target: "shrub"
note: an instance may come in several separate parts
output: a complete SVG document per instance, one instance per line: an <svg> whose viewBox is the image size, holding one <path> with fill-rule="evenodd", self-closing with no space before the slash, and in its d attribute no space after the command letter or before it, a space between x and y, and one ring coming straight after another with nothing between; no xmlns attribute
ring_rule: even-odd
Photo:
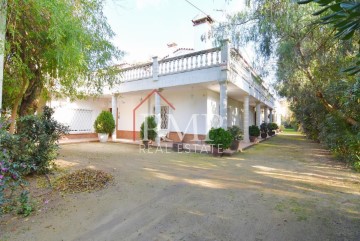
<svg viewBox="0 0 360 241"><path fill-rule="evenodd" d="M140 136L142 140L150 140L154 141L157 136L157 134L156 130L157 124L154 116L150 116L146 117L144 122L141 125L140 132ZM145 132L146 130L146 134Z"/></svg>
<svg viewBox="0 0 360 241"><path fill-rule="evenodd" d="M17 122L17 132L13 139L14 143L18 142L17 147L7 147L10 151L12 160L17 163L23 165L26 169L26 174L34 172L41 173L47 173L54 160L57 158L59 147L57 143L61 136L68 132L68 127L65 126L56 121L52 116L54 112L52 108L44 106L43 112L40 116L30 115L19 118Z"/></svg>
<svg viewBox="0 0 360 241"><path fill-rule="evenodd" d="M278 125L276 123L272 122L273 123L269 123L268 126L269 131L273 131L278 129Z"/></svg>
<svg viewBox="0 0 360 241"><path fill-rule="evenodd" d="M212 128L209 132L209 134L208 135L210 140L206 141L207 144L210 144L220 148L226 149L229 148L233 140L233 136L231 135L229 131L227 131L222 128Z"/></svg>
<svg viewBox="0 0 360 241"><path fill-rule="evenodd" d="M233 140L237 140L238 141L243 140L243 133L240 127L235 125L229 128L228 129L228 130L231 135L233 139Z"/></svg>
<svg viewBox="0 0 360 241"><path fill-rule="evenodd" d="M251 136L258 137L260 134L260 130L258 126L254 125L250 126L249 127L249 135Z"/></svg>
<svg viewBox="0 0 360 241"><path fill-rule="evenodd" d="M115 121L112 115L113 114L108 111L102 111L97 118L94 123L94 128L97 134L98 133L105 133L112 134L115 128Z"/></svg>
<svg viewBox="0 0 360 241"><path fill-rule="evenodd" d="M0 215L5 212L8 207L12 205L16 200L16 195L12 195L22 186L28 184L22 179L22 174L27 166L20 165L12 160L9 155L9 151L3 147L3 143L7 140L11 140L13 136L8 133L5 128L7 124L0 120Z"/></svg>
<svg viewBox="0 0 360 241"><path fill-rule="evenodd" d="M24 175L35 172L40 173L44 173L48 172L50 167L58 154L58 141L61 136L67 132L68 128L59 123L52 118L53 110L48 107L44 107L43 113L39 116L31 115L22 117L17 120L17 129L15 135L10 135L6 130L7 124L0 121L0 200L1 212L9 204L16 203L15 197L11 194L17 191L18 187L23 187L26 183L23 179ZM20 195L18 201L21 205L17 212L28 216L32 209L28 202L28 192L24 191Z"/></svg>
<svg viewBox="0 0 360 241"><path fill-rule="evenodd" d="M267 134L268 130L268 124L264 122L260 125L260 132L263 133Z"/></svg>

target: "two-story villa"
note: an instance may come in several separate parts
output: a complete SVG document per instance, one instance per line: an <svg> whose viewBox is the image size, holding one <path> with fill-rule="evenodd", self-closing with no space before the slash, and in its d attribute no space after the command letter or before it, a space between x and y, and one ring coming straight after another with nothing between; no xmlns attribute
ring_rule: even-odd
<svg viewBox="0 0 360 241"><path fill-rule="evenodd" d="M95 119L102 109L111 111L116 121L116 130L113 135L113 139L123 139L138 140L141 123L147 115L158 115L158 127L160 135L170 140L187 142L204 140L210 128L220 126L224 128L234 125L240 126L244 132L244 142L249 140L248 125L260 125L263 121L267 122L274 121L275 100L263 83L261 79L238 51L232 48L229 40L224 40L221 47L211 47L209 42L202 42L199 37L208 30L213 20L208 16L193 20L195 31L195 50L182 48L176 49L168 56L164 58L153 57L151 62L122 69L121 84L112 89L98 98L71 102L64 100L53 100L50 105L55 108L55 118L70 126L72 137L95 136L93 125Z"/></svg>

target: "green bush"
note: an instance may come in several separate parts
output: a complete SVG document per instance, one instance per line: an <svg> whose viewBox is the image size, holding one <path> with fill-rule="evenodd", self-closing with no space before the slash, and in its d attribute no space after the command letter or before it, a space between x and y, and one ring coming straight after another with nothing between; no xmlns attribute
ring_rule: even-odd
<svg viewBox="0 0 360 241"><path fill-rule="evenodd" d="M22 172L23 174L26 169L26 165L13 162L8 149L4 147L4 143L9 141L13 139L13 135L10 135L6 130L7 125L9 124L1 120L0 121L0 215L8 210L11 210L13 204L16 203L17 196L13 193L18 193L18 189L22 186L27 185L27 182L23 178ZM20 142L16 142L17 145ZM21 195L24 196L24 194Z"/></svg>
<svg viewBox="0 0 360 241"><path fill-rule="evenodd" d="M218 148L222 148L225 149L229 148L233 140L233 136L231 135L229 131L227 131L222 128L213 128L209 131L208 138L209 136L209 140L205 143L213 145Z"/></svg>
<svg viewBox="0 0 360 241"><path fill-rule="evenodd" d="M278 129L278 125L275 123L273 122L268 124L268 129L269 131L273 131Z"/></svg>
<svg viewBox="0 0 360 241"><path fill-rule="evenodd" d="M156 130L157 124L155 120L155 116L149 116L147 117L146 117L144 122L141 125L140 132L140 136L142 140L150 140L154 141L157 136L157 134ZM145 131L147 131L147 136L144 134L146 134Z"/></svg>
<svg viewBox="0 0 360 241"><path fill-rule="evenodd" d="M102 111L96 119L94 123L94 128L97 134L98 133L105 133L112 134L115 128L115 121L112 115L113 114L108 111Z"/></svg>
<svg viewBox="0 0 360 241"><path fill-rule="evenodd" d="M240 127L235 125L233 126L228 128L228 130L231 135L233 139L233 140L237 140L238 141L243 140L243 133Z"/></svg>
<svg viewBox="0 0 360 241"><path fill-rule="evenodd" d="M250 126L249 127L249 135L251 136L258 137L260 134L260 130L258 126L254 125Z"/></svg>
<svg viewBox="0 0 360 241"><path fill-rule="evenodd" d="M54 112L50 107L44 107L43 112L40 116L30 115L19 118L17 122L17 130L12 140L13 143L8 143L8 148L11 154L12 161L26 166L26 174L35 172L38 173L47 173L54 160L57 158L59 145L57 143L61 136L68 132L68 127L65 126L56 121L52 116ZM16 147L12 145L17 142Z"/></svg>
<svg viewBox="0 0 360 241"><path fill-rule="evenodd" d="M260 132L263 133L267 134L268 130L268 124L264 122L260 125Z"/></svg>

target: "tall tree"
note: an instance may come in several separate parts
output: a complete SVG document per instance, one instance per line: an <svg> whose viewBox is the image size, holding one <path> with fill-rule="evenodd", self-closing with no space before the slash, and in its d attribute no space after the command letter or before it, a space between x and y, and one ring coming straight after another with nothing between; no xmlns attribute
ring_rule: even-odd
<svg viewBox="0 0 360 241"><path fill-rule="evenodd" d="M1 118L2 110L2 101L3 83L4 62L5 42L6 22L7 0L1 0L0 3L0 116Z"/></svg>
<svg viewBox="0 0 360 241"><path fill-rule="evenodd" d="M103 0L59 0L55 1L41 0L8 0L6 39L4 93L4 99L5 107L11 108L11 116L12 122L11 131L14 130L14 121L17 115L23 115L34 113L41 98L51 95L58 95L74 97L81 95L101 92L104 86L110 86L118 81L115 75L119 70L114 67L113 60L122 56L122 52L112 45L110 38L114 35L103 14Z"/></svg>
<svg viewBox="0 0 360 241"><path fill-rule="evenodd" d="M347 75L340 69L356 65L358 60L357 54L359 50L359 33L354 26L358 26L359 15L354 14L355 22L349 23L348 27L353 24L350 31L345 30L341 34L341 29L335 28L330 24L323 24L328 22L321 21L312 14L317 12L323 20L329 20L329 12L321 11L324 8L315 4L298 5L296 1L280 0L257 0L248 2L249 7L246 12L241 12L229 17L228 21L219 25L215 32L220 38L224 35L230 35L233 41L239 46L250 41L255 42L257 54L267 60L274 56L276 60L277 89L281 95L288 98L297 119L301 124L306 134L313 139L323 141L337 154L350 163L360 163L360 79L355 71L351 77ZM313 0L323 3L331 0ZM335 36L352 36L340 39ZM339 3L343 1L335 0L333 2ZM340 20L335 16L336 21Z"/></svg>
<svg viewBox="0 0 360 241"><path fill-rule="evenodd" d="M320 20L322 24L329 24L333 26L337 31L335 37L344 40L350 39L354 37L354 35L357 36L360 30L360 3L357 1L326 0L325 0L307 0L303 1L298 1L299 4L317 3L316 4L323 8L322 9L312 14L316 16L321 14ZM345 71L352 75L356 74L360 72L360 51L358 50L357 58L358 58L355 65L351 67L346 69ZM360 40L358 40L358 44L360 45Z"/></svg>

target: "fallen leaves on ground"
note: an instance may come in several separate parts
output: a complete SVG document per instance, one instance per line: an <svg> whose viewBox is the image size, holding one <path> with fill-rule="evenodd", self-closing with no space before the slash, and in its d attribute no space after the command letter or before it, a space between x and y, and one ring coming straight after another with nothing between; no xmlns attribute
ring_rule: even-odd
<svg viewBox="0 0 360 241"><path fill-rule="evenodd" d="M100 170L86 169L82 169L74 172L70 174L67 174L57 179L54 186L57 190L65 192L75 193L76 192L88 192L104 188L107 184L113 180L113 176L112 175Z"/></svg>

